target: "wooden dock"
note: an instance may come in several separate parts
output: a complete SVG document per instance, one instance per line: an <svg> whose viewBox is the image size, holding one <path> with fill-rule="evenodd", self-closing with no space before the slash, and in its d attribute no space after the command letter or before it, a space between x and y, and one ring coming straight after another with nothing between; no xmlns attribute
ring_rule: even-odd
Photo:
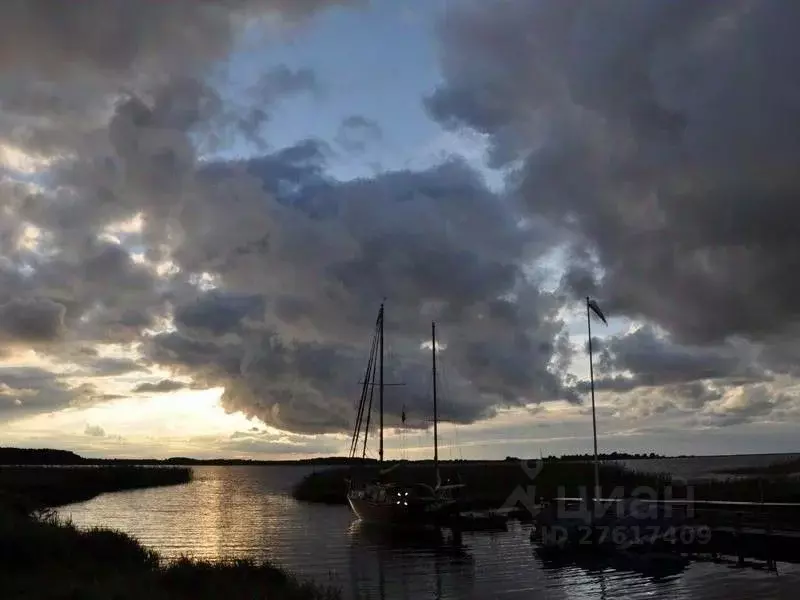
<svg viewBox="0 0 800 600"><path fill-rule="evenodd" d="M800 503L782 503L726 501L712 501L677 499L658 500L642 499L642 503L654 503L675 512L679 518L675 519L676 526L674 532L658 532L658 547L693 557L709 557L714 561L724 556L732 557L738 566L745 566L750 558L763 562L766 568L774 570L777 562L800 563ZM609 498L599 500L607 507L613 507L614 503L629 499ZM578 498L557 498L552 502L580 503L586 500Z"/></svg>

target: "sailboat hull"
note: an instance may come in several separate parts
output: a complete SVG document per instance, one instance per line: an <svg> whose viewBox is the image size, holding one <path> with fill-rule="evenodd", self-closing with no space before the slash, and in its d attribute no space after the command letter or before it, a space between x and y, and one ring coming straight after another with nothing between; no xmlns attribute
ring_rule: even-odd
<svg viewBox="0 0 800 600"><path fill-rule="evenodd" d="M455 510L455 503L451 501L410 502L406 505L387 502L376 502L370 499L349 495L348 502L353 512L361 521L369 523L418 525L427 524L436 524L448 518Z"/></svg>

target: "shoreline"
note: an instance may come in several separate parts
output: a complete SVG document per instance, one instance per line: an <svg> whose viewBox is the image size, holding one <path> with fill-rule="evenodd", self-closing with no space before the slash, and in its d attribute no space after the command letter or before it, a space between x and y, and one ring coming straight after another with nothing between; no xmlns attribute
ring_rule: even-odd
<svg viewBox="0 0 800 600"><path fill-rule="evenodd" d="M53 598L53 582L58 582L59 597L169 600L211 600L223 597L235 600L266 596L290 600L340 600L340 590L303 580L294 574L268 562L258 563L246 560L200 561L185 557L166 559L128 534L108 528L79 529L69 521L58 517L54 509L94 498L105 493L185 484L192 480L192 469L183 467L117 466L68 466L55 468L47 466L0 467L0 554L4 567L0 572L0 597L11 599L41 600Z"/></svg>
<svg viewBox="0 0 800 600"><path fill-rule="evenodd" d="M21 515L0 511L0 552L5 566L0 572L0 590L4 599L44 600L56 597L54 591L59 598L114 598L118 600L216 600L222 597L232 600L248 600L259 597L273 597L285 600L340 600L340 590L303 580L296 575L268 562L258 563L246 560L233 560L214 562L194 560L186 557L170 560L163 559L156 551L143 546L134 538L124 533L107 528L78 529L71 522L62 520L49 513L42 515Z"/></svg>
<svg viewBox="0 0 800 600"><path fill-rule="evenodd" d="M378 465L377 459L367 458L351 458L344 456L332 456L298 459L266 460L239 458L201 458L181 457L155 458L87 458L70 451L43 448L41 449L0 447L0 466L76 466L80 465L185 466L316 466L324 467ZM598 454L599 460L604 462L623 461L675 460L698 459L716 459L742 457L774 457L774 464L800 459L800 452L787 452L701 455L661 455L653 453L638 453L612 452ZM522 460L537 460L567 462L592 461L592 454L567 454L558 456L534 457L525 458L511 457L492 459L440 459L441 464L457 465L475 463L497 464ZM432 459L421 459L407 462L411 464L432 464Z"/></svg>
<svg viewBox="0 0 800 600"><path fill-rule="evenodd" d="M0 466L0 503L7 507L18 505L18 509L25 511L58 507L90 500L104 493L186 484L192 481L193 474L192 469L184 467L112 466L48 466Z"/></svg>

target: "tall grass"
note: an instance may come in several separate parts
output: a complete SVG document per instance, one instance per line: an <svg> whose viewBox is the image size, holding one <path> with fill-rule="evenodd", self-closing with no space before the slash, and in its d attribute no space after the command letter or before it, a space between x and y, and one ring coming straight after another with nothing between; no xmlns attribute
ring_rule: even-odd
<svg viewBox="0 0 800 600"><path fill-rule="evenodd" d="M560 496L584 496L593 486L593 464L586 462L556 461L545 461L540 471L531 479L531 469L524 470L518 461L488 462L442 465L441 472L444 480L459 481L464 484L469 504L476 508L495 508L501 506L516 489L521 488L526 491L532 486L536 498L550 498ZM377 466L356 469L342 468L318 471L307 476L298 483L293 490L293 498L303 501L340 504L346 503L347 479L351 476L360 480L368 480L376 478L378 474ZM634 472L616 464L601 464L600 473L601 486L604 493L610 493L615 489L621 489L630 494L638 487L645 486L660 492L670 483L670 477ZM432 465L409 463L392 472L389 476L391 481L398 483L434 483Z"/></svg>
<svg viewBox="0 0 800 600"><path fill-rule="evenodd" d="M793 459L786 459L777 461L765 466L749 467L742 467L728 470L727 473L734 475L742 475L766 477L770 477L794 475L800 475L800 459L795 458Z"/></svg>
<svg viewBox="0 0 800 600"><path fill-rule="evenodd" d="M268 563L258 564L250 561L200 562L185 558L170 562L162 560L156 552L142 546L134 539L122 533L106 529L78 530L69 522L61 521L50 513L26 515L0 510L0 597L4 600L106 599L125 600L218 600L260 599L281 600L335 600L340 598L339 591L300 581L294 576Z"/></svg>
<svg viewBox="0 0 800 600"><path fill-rule="evenodd" d="M184 467L102 466L77 466L57 467L35 466L2 466L0 470L0 501L6 505L21 504L26 509L60 506L66 504L88 500L102 493L159 486L176 485L190 482L192 478L192 469Z"/></svg>

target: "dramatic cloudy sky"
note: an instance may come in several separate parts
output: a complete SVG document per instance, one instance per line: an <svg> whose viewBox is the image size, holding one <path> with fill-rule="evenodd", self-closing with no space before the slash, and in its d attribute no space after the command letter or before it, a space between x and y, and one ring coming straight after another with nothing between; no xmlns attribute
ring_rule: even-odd
<svg viewBox="0 0 800 600"><path fill-rule="evenodd" d="M398 385L386 390L389 457L429 455L431 442L430 321L438 322L444 457L502 457L591 450L584 297L594 296L610 319L593 327L601 450L707 453L792 451L800 419L800 74L800 42L795 41L800 4L783 0L528 0L172 0L168 2L5 0L0 13L0 445L60 447L95 456L308 456L346 452L378 307L386 297L387 380ZM409 429L394 431L405 406Z"/></svg>

